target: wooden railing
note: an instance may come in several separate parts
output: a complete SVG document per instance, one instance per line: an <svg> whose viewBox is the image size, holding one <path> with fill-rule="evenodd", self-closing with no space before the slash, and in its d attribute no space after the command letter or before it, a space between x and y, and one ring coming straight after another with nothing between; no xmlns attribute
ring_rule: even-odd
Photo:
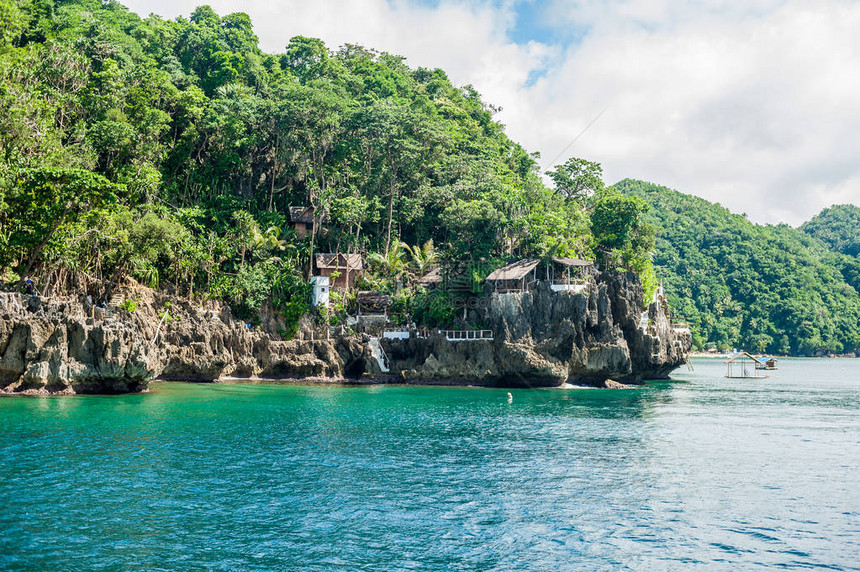
<svg viewBox="0 0 860 572"><path fill-rule="evenodd" d="M448 341L464 341L487 340L494 340L493 330L438 330L439 334L444 335Z"/></svg>

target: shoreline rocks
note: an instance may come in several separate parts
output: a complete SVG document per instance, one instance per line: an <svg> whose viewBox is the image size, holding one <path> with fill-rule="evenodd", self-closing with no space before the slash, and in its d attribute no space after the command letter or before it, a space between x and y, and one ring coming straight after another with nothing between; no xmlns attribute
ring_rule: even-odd
<svg viewBox="0 0 860 572"><path fill-rule="evenodd" d="M117 301L133 299L135 310L97 308L84 298L34 298L12 293L0 293L0 393L36 394L121 393L144 391L152 379L209 382L227 378L241 380L324 380L334 383L385 383L511 387L555 387L567 383L600 385L608 378L631 382L663 377L686 361L691 341L689 333L674 332L662 306L653 302L643 314L642 289L634 276L605 274L585 292L554 292L540 283L529 293L493 294L478 319L493 331L493 339L451 342L441 334L403 339L381 339L373 345L367 333L288 341L234 319L228 307L218 303L194 304L133 284L119 290ZM381 367L377 347L381 347L386 357ZM271 317L267 321L274 330L279 325Z"/></svg>
<svg viewBox="0 0 860 572"><path fill-rule="evenodd" d="M530 291L491 295L488 306L477 319L493 332L493 340L448 341L442 336L431 336L425 339L382 340L383 349L389 358L391 371L400 371L404 381L415 382L443 377L475 384L509 387L554 387L568 383L600 386L608 378L636 383L646 379L666 379L669 373L686 362L692 339L689 331L675 331L662 305L653 301L644 312L642 287L635 276L605 273L584 292L555 292L541 282Z"/></svg>
<svg viewBox="0 0 860 572"><path fill-rule="evenodd" d="M157 365L158 354L150 347L138 341L139 333L133 325L119 320L100 321L85 315L80 305L66 301L49 301L3 293L0 296L0 391L8 393L124 393L141 391L146 388Z"/></svg>

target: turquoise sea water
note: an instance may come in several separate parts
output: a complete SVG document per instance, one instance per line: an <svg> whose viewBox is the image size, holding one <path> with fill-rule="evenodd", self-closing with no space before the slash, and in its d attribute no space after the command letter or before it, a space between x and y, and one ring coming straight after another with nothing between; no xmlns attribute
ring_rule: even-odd
<svg viewBox="0 0 860 572"><path fill-rule="evenodd" d="M104 397L0 398L0 569L65 570L102 569L149 570L319 570L340 569L527 570L798 569L860 569L860 360L784 360L768 381L726 380L719 360L695 360L696 371L679 370L672 380L630 390L512 390L513 402L507 403L507 390L427 387L347 387L155 383L150 394Z"/></svg>

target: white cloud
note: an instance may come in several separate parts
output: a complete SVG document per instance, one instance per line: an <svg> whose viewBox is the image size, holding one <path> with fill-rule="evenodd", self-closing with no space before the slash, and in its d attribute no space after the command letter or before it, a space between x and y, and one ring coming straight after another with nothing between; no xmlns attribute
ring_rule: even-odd
<svg viewBox="0 0 860 572"><path fill-rule="evenodd" d="M498 118L507 125L509 135L550 162L601 111L606 111L567 153L602 162L609 182L626 177L645 179L717 201L737 212L748 212L753 221L798 224L831 203L860 202L860 74L860 4L848 1L710 0L694 3L666 0L554 1L534 6L563 36L565 29L587 30L581 40L565 48L539 42L517 45L508 39L515 20L512 0L501 3L443 1L435 6L418 5L404 0L319 0L312 3L299 1L249 0L243 3L215 0L209 3L221 14L241 10L250 14L265 51L280 52L292 35L320 36L333 49L344 43L356 43L406 56L411 66L442 67L457 84L473 83L489 102L505 108ZM126 3L139 13L155 12L167 17L189 14L199 0L131 0ZM527 85L530 72L546 71L535 83Z"/></svg>
<svg viewBox="0 0 860 572"><path fill-rule="evenodd" d="M546 126L545 131L521 131L524 144L547 151L562 148L603 107L608 111L570 151L603 163L609 181L629 176L657 182L719 202L737 212L748 212L753 221L798 224L832 202L859 202L860 101L856 98L860 85L860 43L855 31L860 28L860 5L849 3L759 2L743 11L723 10L723 3L713 2L708 9L690 12L687 4L656 1L619 3L617 8L578 3L572 11L581 18L590 18L591 32L568 52L563 64L531 89L533 106L522 119L507 118L515 136L521 123ZM653 5L661 20L645 19L637 8Z"/></svg>

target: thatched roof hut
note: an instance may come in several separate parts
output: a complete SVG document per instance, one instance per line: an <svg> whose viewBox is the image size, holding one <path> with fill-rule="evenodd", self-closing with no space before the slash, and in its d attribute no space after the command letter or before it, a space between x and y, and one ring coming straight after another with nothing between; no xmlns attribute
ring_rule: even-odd
<svg viewBox="0 0 860 572"><path fill-rule="evenodd" d="M434 288L440 286L443 280L441 267L435 267L416 281L418 285L428 288Z"/></svg>
<svg viewBox="0 0 860 572"><path fill-rule="evenodd" d="M486 277L486 282L492 287L494 291L521 291L526 289L527 285L527 279L532 273L532 280L536 279L535 271L540 262L538 259L524 259L513 262L494 271Z"/></svg>

